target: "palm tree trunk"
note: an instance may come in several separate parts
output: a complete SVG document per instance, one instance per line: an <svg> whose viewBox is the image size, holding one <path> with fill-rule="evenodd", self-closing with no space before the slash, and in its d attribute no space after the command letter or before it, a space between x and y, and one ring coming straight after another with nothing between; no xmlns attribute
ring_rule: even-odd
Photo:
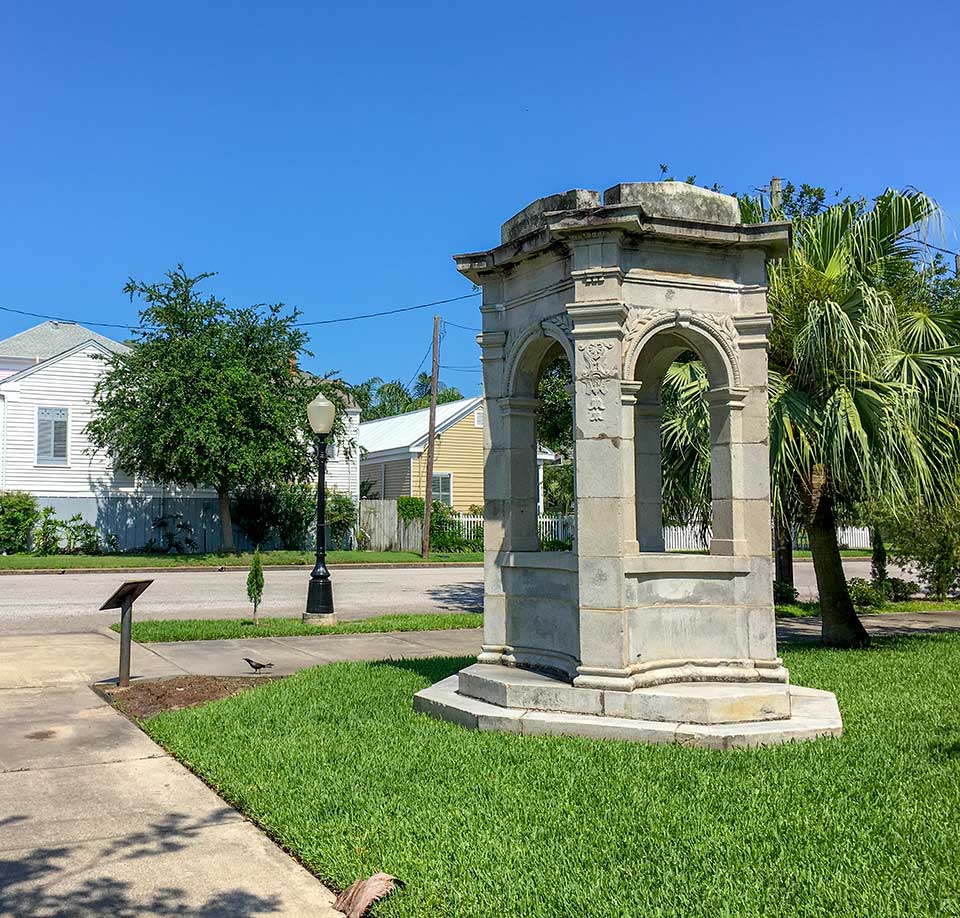
<svg viewBox="0 0 960 918"><path fill-rule="evenodd" d="M822 620L822 642L830 646L843 647L866 647L869 643L869 636L856 614L849 593L842 565L842 558L836 536L836 522L831 499L824 494L818 502L817 509L809 520L807 527L818 587Z"/></svg>
<svg viewBox="0 0 960 918"><path fill-rule="evenodd" d="M792 534L788 524L778 519L775 523L774 532L775 567L775 580L794 587L793 555Z"/></svg>
<svg viewBox="0 0 960 918"><path fill-rule="evenodd" d="M233 534L232 517L230 507L229 491L226 489L218 490L219 513L220 517L222 541L222 550L231 553L235 551L235 546Z"/></svg>

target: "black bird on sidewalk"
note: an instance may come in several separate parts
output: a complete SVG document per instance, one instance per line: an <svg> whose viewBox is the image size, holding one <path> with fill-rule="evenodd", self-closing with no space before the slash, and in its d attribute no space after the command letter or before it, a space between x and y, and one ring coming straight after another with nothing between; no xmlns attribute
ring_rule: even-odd
<svg viewBox="0 0 960 918"><path fill-rule="evenodd" d="M246 657L242 659L252 668L255 673L258 673L262 670L272 668L274 664L272 663L262 663Z"/></svg>

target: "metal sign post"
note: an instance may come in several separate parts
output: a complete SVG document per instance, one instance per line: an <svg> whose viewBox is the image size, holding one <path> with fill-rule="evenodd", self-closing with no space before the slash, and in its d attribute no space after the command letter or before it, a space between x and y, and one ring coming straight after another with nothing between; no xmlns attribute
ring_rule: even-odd
<svg viewBox="0 0 960 918"><path fill-rule="evenodd" d="M128 687L130 677L131 634L133 602L154 582L150 580L132 581L124 582L106 601L100 608L100 611L121 608L120 656L118 682L119 687Z"/></svg>

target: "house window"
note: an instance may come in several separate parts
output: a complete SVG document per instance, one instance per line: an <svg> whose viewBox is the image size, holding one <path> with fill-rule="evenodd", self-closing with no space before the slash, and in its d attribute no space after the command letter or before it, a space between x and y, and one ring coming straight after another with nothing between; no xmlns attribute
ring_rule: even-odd
<svg viewBox="0 0 960 918"><path fill-rule="evenodd" d="M37 464L44 465L66 465L68 457L68 409L42 407L38 409L37 422Z"/></svg>
<svg viewBox="0 0 960 918"><path fill-rule="evenodd" d="M477 428L484 428L484 408L480 408L475 411L474 416L474 426Z"/></svg>
<svg viewBox="0 0 960 918"><path fill-rule="evenodd" d="M452 506L452 473L434 473L433 477L432 494L432 500L440 502L448 506Z"/></svg>

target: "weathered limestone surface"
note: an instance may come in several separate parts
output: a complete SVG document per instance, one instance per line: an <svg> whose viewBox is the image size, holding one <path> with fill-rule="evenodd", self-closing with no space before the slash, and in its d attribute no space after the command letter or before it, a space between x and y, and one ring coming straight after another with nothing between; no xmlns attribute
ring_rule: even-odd
<svg viewBox="0 0 960 918"><path fill-rule="evenodd" d="M670 735L725 749L733 735L741 745L837 731L840 722L817 716L799 730L788 673L777 656L773 609L767 426L767 358L766 261L787 252L788 224L742 225L736 199L679 182L617 184L603 193L577 189L535 200L503 225L498 248L455 257L459 270L483 288L481 348L486 401L485 460L485 632L478 666L462 671L453 690L418 695L417 706L465 724L517 730L517 711L528 732L576 732L662 741L666 722L682 725ZM709 382L713 535L709 555L663 553L660 454L660 386L670 363L691 350L705 363ZM557 357L568 360L573 372L576 541L572 552L540 552L537 531L536 419L538 376Z"/></svg>

